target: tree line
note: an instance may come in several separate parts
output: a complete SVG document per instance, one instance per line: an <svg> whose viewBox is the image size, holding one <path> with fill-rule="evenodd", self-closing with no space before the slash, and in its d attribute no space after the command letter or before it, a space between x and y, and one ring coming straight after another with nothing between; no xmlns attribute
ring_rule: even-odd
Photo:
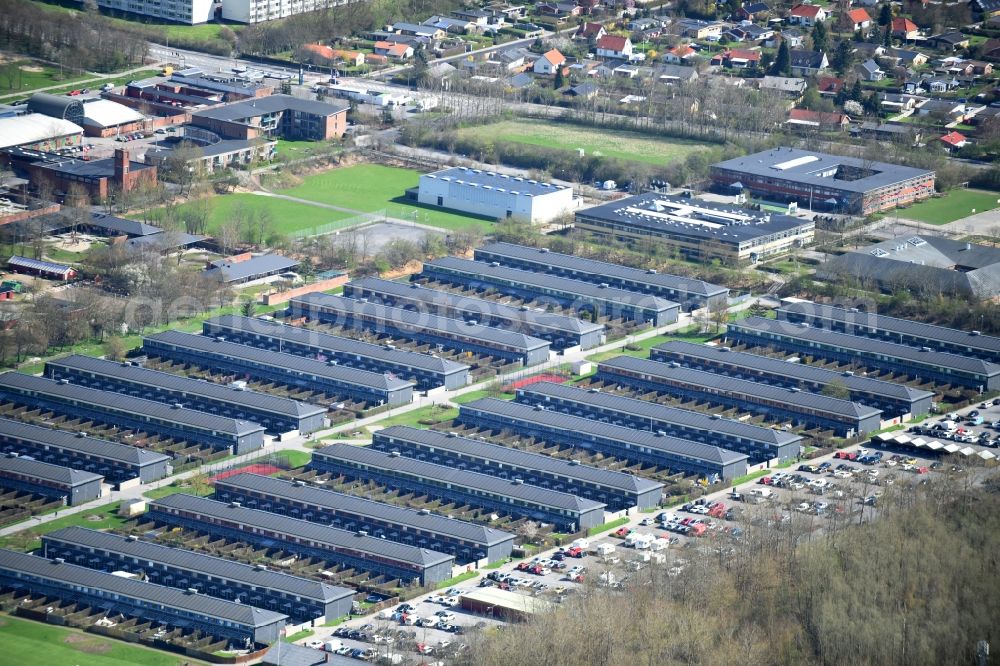
<svg viewBox="0 0 1000 666"><path fill-rule="evenodd" d="M975 663L978 642L1000 639L996 621L1000 608L1000 561L993 554L1000 543L1000 496L996 485L974 486L965 474L926 483L888 485L875 514L866 506L827 518L796 516L803 520L773 521L774 507L761 512L738 542L713 535L682 555L686 561L679 574L661 566L633 572L622 590L593 586L527 622L474 636L471 650L457 660L463 666L583 664L618 666L689 664L906 665ZM588 577L596 577L603 568L592 563Z"/></svg>

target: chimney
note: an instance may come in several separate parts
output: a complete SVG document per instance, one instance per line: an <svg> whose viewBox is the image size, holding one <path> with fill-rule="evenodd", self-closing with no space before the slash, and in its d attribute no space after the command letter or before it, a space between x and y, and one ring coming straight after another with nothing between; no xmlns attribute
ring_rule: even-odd
<svg viewBox="0 0 1000 666"><path fill-rule="evenodd" d="M120 185L124 185L124 180L129 171L130 162L129 153L127 150L121 149L119 148L114 150L114 167L115 181Z"/></svg>

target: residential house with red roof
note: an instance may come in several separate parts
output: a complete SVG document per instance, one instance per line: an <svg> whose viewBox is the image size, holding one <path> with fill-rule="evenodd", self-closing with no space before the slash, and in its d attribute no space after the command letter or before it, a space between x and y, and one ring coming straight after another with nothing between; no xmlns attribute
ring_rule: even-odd
<svg viewBox="0 0 1000 666"><path fill-rule="evenodd" d="M950 153L958 150L965 146L968 142L968 139L960 133L956 131L952 131L938 139L947 146Z"/></svg>
<svg viewBox="0 0 1000 666"><path fill-rule="evenodd" d="M858 31L867 32L870 28L872 24L872 19L866 10L862 8L858 8L846 12L845 24L851 27L852 30L856 32Z"/></svg>
<svg viewBox="0 0 1000 666"><path fill-rule="evenodd" d="M615 35L605 35L597 41L596 55L600 57L611 58L629 59L633 52L633 46L629 38Z"/></svg>
<svg viewBox="0 0 1000 666"><path fill-rule="evenodd" d="M663 61L670 64L686 64L690 62L697 56L698 52L687 44L682 44L666 51L662 57Z"/></svg>
<svg viewBox="0 0 1000 666"><path fill-rule="evenodd" d="M919 36L919 28L913 21L908 18L902 17L897 17L892 20L891 24L891 33L892 37L904 40L913 40Z"/></svg>
<svg viewBox="0 0 1000 666"><path fill-rule="evenodd" d="M555 75L558 70L566 64L566 57L561 52L556 49L552 49L544 54L533 63L533 71L537 74L549 76Z"/></svg>
<svg viewBox="0 0 1000 666"><path fill-rule="evenodd" d="M601 23L585 22L579 26L574 36L576 38L588 40L590 39L599 40L607 34L605 27Z"/></svg>
<svg viewBox="0 0 1000 666"><path fill-rule="evenodd" d="M850 118L846 114L823 112L795 108L790 111L786 124L801 127L819 129L834 129L842 131L849 127L850 123Z"/></svg>
<svg viewBox="0 0 1000 666"><path fill-rule="evenodd" d="M761 51L741 49L730 49L718 54L712 58L711 64L724 66L729 68L742 69L755 69L759 66L761 59Z"/></svg>
<svg viewBox="0 0 1000 666"><path fill-rule="evenodd" d="M824 8L817 5L800 4L792 8L789 15L789 23L795 25L812 26L820 22L824 22L828 16Z"/></svg>
<svg viewBox="0 0 1000 666"><path fill-rule="evenodd" d="M405 60L411 58L414 53L413 47L407 44L401 43L393 43L385 41L379 41L374 44L374 54L381 55L391 59L400 60Z"/></svg>

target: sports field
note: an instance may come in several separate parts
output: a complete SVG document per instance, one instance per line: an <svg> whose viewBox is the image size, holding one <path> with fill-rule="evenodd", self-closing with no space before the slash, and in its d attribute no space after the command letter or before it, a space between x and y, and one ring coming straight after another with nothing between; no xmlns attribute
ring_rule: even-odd
<svg viewBox="0 0 1000 666"><path fill-rule="evenodd" d="M660 138L633 132L591 128L562 123L555 123L540 121L505 121L481 126L464 128L458 131L458 136L467 136L483 139L512 142L570 151L584 150L586 156L605 156L624 160L664 166L686 158L689 154L709 148L709 144L684 139Z"/></svg>
<svg viewBox="0 0 1000 666"><path fill-rule="evenodd" d="M0 616L0 643L4 652L0 663L11 664L36 664L78 666L177 666L203 663L184 657L129 644L124 642L74 630L7 616Z"/></svg>
<svg viewBox="0 0 1000 666"><path fill-rule="evenodd" d="M899 217L915 220L929 224L940 225L946 224L973 214L991 210L1000 206L1000 193L969 189L957 189L949 192L944 197L932 198L904 209L897 211Z"/></svg>
<svg viewBox="0 0 1000 666"><path fill-rule="evenodd" d="M61 72L59 67L30 60L18 60L4 63L0 66L0 94L12 92L25 91L64 83L69 84L88 77L84 75L67 72Z"/></svg>
<svg viewBox="0 0 1000 666"><path fill-rule="evenodd" d="M450 230L460 230L476 224L483 225L493 221L486 218L449 212L404 201L405 190L418 184L420 172L413 170L370 164L362 164L336 169L306 177L301 185L280 191L281 194L364 212L386 211L386 215Z"/></svg>
<svg viewBox="0 0 1000 666"><path fill-rule="evenodd" d="M353 216L349 213L311 206L307 204L270 197L243 193L238 193L218 196L211 199L211 210L208 223L208 232L212 232L231 219L238 208L244 206L253 211L268 211L273 221L274 229L284 234L310 229L349 219ZM177 208L181 213L188 204L183 204ZM157 213L155 210L151 216L155 219Z"/></svg>

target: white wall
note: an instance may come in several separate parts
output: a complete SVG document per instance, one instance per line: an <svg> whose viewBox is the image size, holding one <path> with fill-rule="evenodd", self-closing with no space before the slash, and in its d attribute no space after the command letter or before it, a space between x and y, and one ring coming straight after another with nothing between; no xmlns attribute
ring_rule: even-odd
<svg viewBox="0 0 1000 666"><path fill-rule="evenodd" d="M421 203L437 206L439 198L443 207L501 219L508 217L508 210L512 218L538 223L550 221L571 210L575 204L570 188L555 188L549 193L531 196L524 194L513 194L512 190L517 191L517 181L504 182L503 192L497 187L474 186L468 183L459 183L454 180L445 180L424 175L420 179L418 199Z"/></svg>

